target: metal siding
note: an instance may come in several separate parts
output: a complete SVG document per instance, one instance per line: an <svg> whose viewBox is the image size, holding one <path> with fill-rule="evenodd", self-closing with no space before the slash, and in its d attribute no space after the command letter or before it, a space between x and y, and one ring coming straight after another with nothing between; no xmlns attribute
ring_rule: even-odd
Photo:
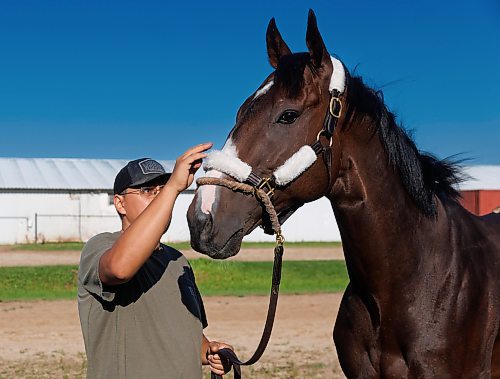
<svg viewBox="0 0 500 379"><path fill-rule="evenodd" d="M476 215L477 215L479 211L478 206L478 199L477 192L479 192L474 190L472 191L462 191L461 193L462 197L460 200L461 205L470 212Z"/></svg>
<svg viewBox="0 0 500 379"><path fill-rule="evenodd" d="M11 216L0 220L0 244L31 242L35 241L35 213L37 213L36 232L38 241L87 240L95 234L105 231L115 231L120 229L120 221L113 204L108 204L108 194L93 194L17 193L0 193L0 207L2 216ZM283 225L283 231L288 241L340 241L340 234L328 199L322 198L315 202L304 205ZM175 205L171 224L163 240L168 241L189 241L190 237L187 223L186 214L194 195L190 193L183 193L178 198ZM266 235L258 228L249 235L245 237L245 241L273 241L275 237ZM79 220L79 214L84 216Z"/></svg>
<svg viewBox="0 0 500 379"><path fill-rule="evenodd" d="M500 207L500 190L475 190L471 191L461 191L462 197L461 202L462 206L468 210L472 213L479 216L487 214L492 212L495 208Z"/></svg>
<svg viewBox="0 0 500 379"><path fill-rule="evenodd" d="M478 215L484 215L492 212L495 208L500 207L500 190L492 190L488 191L479 191L479 210Z"/></svg>
<svg viewBox="0 0 500 379"><path fill-rule="evenodd" d="M459 189L462 191L471 190L500 190L500 165L480 165L476 166L467 166L463 168L463 172L468 176L467 180L459 185Z"/></svg>

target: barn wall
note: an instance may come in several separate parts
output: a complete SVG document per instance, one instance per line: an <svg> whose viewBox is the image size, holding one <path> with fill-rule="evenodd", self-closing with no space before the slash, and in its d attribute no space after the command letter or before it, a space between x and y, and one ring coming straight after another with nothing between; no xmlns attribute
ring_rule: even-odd
<svg viewBox="0 0 500 379"><path fill-rule="evenodd" d="M35 232L37 241L72 241L85 240L99 231L108 230L116 230L120 224L119 219L114 210L114 206L109 203L109 196L105 193L19 193L0 193L0 243L7 244L31 242L35 242Z"/></svg>
<svg viewBox="0 0 500 379"><path fill-rule="evenodd" d="M500 207L500 190L471 190L467 191L461 191L462 196L461 203L464 207L472 213L478 215L484 215L492 212L495 208Z"/></svg>
<svg viewBox="0 0 500 379"><path fill-rule="evenodd" d="M500 207L500 190L483 190L479 192L479 214L482 215L487 214L492 212L495 208Z"/></svg>
<svg viewBox="0 0 500 379"><path fill-rule="evenodd" d="M340 241L340 233L337 226L330 203L325 197L312 203L307 204L302 207L290 217L282 227L283 233L287 241ZM194 195L189 194L179 197L174 208L171 225L164 237L164 241L189 241L190 237L186 216L187 211ZM245 241L259 242L266 241L274 241L275 237L264 234L261 228L258 228L249 235L244 238Z"/></svg>
<svg viewBox="0 0 500 379"><path fill-rule="evenodd" d="M480 214L479 213L479 191L475 190L472 190L468 191L461 191L461 195L462 197L460 200L461 205L470 212L476 215Z"/></svg>
<svg viewBox="0 0 500 379"><path fill-rule="evenodd" d="M104 193L20 193L0 193L0 244L9 244L35 242L35 233L38 241L84 241L101 232L119 230L121 226L119 218L108 194ZM340 234L337 227L330 204L327 199L321 199L299 209L283 226L283 233L288 241L340 241ZM175 204L171 226L163 238L164 241L188 241L190 237L186 217L187 210L194 195L190 193L185 193L180 195ZM274 237L266 235L259 228L244 239L248 241L274 241Z"/></svg>

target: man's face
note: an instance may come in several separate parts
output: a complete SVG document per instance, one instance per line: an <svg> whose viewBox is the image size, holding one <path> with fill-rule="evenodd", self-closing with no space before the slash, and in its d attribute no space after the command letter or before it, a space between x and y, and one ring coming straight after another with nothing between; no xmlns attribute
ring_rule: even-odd
<svg viewBox="0 0 500 379"><path fill-rule="evenodd" d="M137 188L128 188L120 194L115 196L114 203L119 214L123 215L122 222L123 229L126 229L147 207L154 199L165 183L149 183Z"/></svg>

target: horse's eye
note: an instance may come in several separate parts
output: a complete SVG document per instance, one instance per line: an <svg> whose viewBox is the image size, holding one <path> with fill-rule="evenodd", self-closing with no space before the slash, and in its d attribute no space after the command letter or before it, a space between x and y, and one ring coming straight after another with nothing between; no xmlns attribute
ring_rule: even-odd
<svg viewBox="0 0 500 379"><path fill-rule="evenodd" d="M286 124L290 124L296 121L296 120L299 116L299 114L297 111L293 110L285 110L280 116L277 121L277 123Z"/></svg>

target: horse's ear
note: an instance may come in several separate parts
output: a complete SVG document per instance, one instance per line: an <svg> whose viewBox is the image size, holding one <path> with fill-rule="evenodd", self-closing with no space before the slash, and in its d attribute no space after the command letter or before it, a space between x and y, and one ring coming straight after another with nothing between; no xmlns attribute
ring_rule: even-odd
<svg viewBox="0 0 500 379"><path fill-rule="evenodd" d="M306 42L311 58L314 67L319 68L323 65L324 62L330 62L329 54L324 43L318 28L317 23L316 17L312 9L309 9L308 20L306 36Z"/></svg>
<svg viewBox="0 0 500 379"><path fill-rule="evenodd" d="M267 49L269 60L272 67L276 69L278 65L279 60L282 56L292 54L289 48L282 38L280 33L277 28L274 17L272 18L269 23L266 34Z"/></svg>

